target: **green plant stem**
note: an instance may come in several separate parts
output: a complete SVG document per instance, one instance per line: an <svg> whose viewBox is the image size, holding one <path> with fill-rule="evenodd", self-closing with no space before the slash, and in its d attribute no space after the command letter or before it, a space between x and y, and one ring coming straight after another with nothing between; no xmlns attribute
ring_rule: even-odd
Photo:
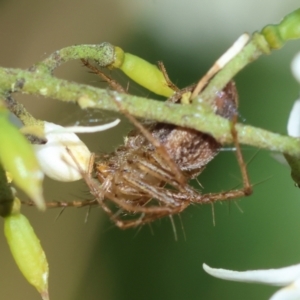
<svg viewBox="0 0 300 300"><path fill-rule="evenodd" d="M198 104L196 108L192 105L186 105L167 103L135 96L120 94L116 92L108 92L107 90L70 82L45 74L38 74L27 71L16 69L8 69L0 68L0 86L5 89L9 89L21 79L23 83L21 91L28 94L48 96L57 99L68 102L78 103L83 108L98 108L106 110L115 111L120 110L114 101L119 101L124 109L136 117L144 118L191 128L211 134L219 141L223 143L232 143L232 137L230 131L230 121L214 114L206 106ZM251 145L260 148L286 153L292 156L300 157L300 141L297 139L269 132L265 130L241 124L236 125L239 137L239 141L244 144Z"/></svg>
<svg viewBox="0 0 300 300"><path fill-rule="evenodd" d="M216 91L222 90L229 81L233 79L236 74L244 68L250 63L255 60L260 56L264 54L271 54L271 49L263 35L258 33L254 33L251 39L247 45L242 49L240 53L236 56L228 63L224 67L215 77L211 79L207 86L201 94L195 99L195 103L204 102L212 104Z"/></svg>
<svg viewBox="0 0 300 300"><path fill-rule="evenodd" d="M35 64L28 69L32 72L42 72L52 74L53 70L63 64L67 62L72 60L83 59L90 59L94 60L98 62L99 66L105 67L113 63L115 58L114 47L110 43L104 42L98 45L86 45L70 46L56 51L44 60Z"/></svg>
<svg viewBox="0 0 300 300"><path fill-rule="evenodd" d="M283 18L279 24L273 25L268 25L262 29L261 33L254 33L251 39L238 55L231 60L209 83L203 92L197 97L195 103L203 101L210 103L214 97L216 91L222 90L229 81L241 70L247 65L258 58L261 54L270 54L272 50L282 48L287 41L300 38L300 9L297 9Z"/></svg>
<svg viewBox="0 0 300 300"><path fill-rule="evenodd" d="M7 107L8 108L10 112L14 113L22 122L24 124L28 126L34 125L43 126L43 124L44 122L33 117L26 109L22 104L16 101L15 100L11 95L7 95L5 98Z"/></svg>

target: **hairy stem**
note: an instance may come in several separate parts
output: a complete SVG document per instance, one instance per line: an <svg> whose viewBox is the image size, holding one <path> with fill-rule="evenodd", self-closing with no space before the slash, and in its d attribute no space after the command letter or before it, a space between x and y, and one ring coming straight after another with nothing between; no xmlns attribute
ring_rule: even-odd
<svg viewBox="0 0 300 300"><path fill-rule="evenodd" d="M23 84L17 88L24 93L36 95L37 94L50 97L68 102L78 103L83 108L98 108L106 110L115 111L119 110L114 100L119 101L124 109L136 117L144 118L191 128L211 134L219 141L223 143L232 143L232 137L230 131L230 122L226 119L216 115L204 105L198 104L196 108L192 105L186 105L167 103L135 96L113 92L81 84L73 83L44 74L38 74L27 71L15 69L8 69L0 68L0 86L8 89L13 86L21 79ZM286 153L292 156L300 157L300 140L269 132L265 130L241 124L237 124L237 129L240 143L254 146L260 148Z"/></svg>

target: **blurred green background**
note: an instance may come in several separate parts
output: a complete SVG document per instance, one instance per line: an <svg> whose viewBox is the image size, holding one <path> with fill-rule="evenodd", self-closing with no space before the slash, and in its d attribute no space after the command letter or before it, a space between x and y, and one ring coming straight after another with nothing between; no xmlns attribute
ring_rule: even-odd
<svg viewBox="0 0 300 300"><path fill-rule="evenodd" d="M240 270L264 268L274 268L299 263L300 257L300 191L293 185L288 168L274 160L269 152L259 151L249 165L249 173L254 186L254 195L234 202L214 205L216 226L213 226L212 206L193 206L181 214L181 221L175 218L179 241L175 241L170 221L165 219L152 225L152 232L147 225L141 229L122 231L113 226L101 209L93 209L85 225L84 221L87 211L83 209L69 209L55 222L59 210L49 210L43 214L32 208L24 207L23 211L30 219L46 251L50 265L50 298L57 300L77 300L196 299L267 299L276 289L272 287L228 282L212 278L202 270L203 261L210 266ZM173 81L181 87L198 80L218 57L228 48L241 33L261 29L265 24L278 22L284 15L299 7L299 0L282 1L278 0L213 0L209 1L183 0L99 0L73 1L1 0L0 5L1 35L0 64L6 67L26 68L58 49L74 44L110 42L153 62L163 61ZM280 51L275 52L270 56L261 58L241 72L236 78L240 99L241 120L248 124L285 134L288 114L299 93L299 86L292 77L290 71L291 60L300 47L298 42L291 42ZM40 299L36 291L25 282L14 263L3 236L0 234L0 299ZM242 181L233 151L224 151L208 166L199 179L206 192L219 191L236 187ZM75 105L63 105L53 100L39 97L17 96L36 117L65 125L84 118ZM93 151L112 151L122 140L132 125L128 124L96 135L82 137ZM47 180L45 184L46 199L51 200L72 200L86 197L88 191L83 183L62 184ZM99 79L84 70L78 61L65 65L55 73L58 77L99 86ZM130 92L148 96L148 91L130 84ZM255 149L242 146L247 161L256 153ZM111 115L100 113L101 118L111 119ZM125 78L117 73L117 78Z"/></svg>

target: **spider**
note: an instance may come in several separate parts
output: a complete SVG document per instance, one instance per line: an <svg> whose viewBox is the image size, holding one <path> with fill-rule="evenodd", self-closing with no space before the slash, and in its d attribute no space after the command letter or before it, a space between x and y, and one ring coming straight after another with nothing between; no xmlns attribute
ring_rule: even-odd
<svg viewBox="0 0 300 300"><path fill-rule="evenodd" d="M211 160L218 154L222 145L209 135L195 130L168 124L148 121L138 121L119 106L120 110L137 127L125 137L124 144L111 153L107 154L100 154L94 157L90 165L90 172L86 173L81 171L94 199L82 201L64 202L48 202L47 207L80 207L98 204L104 209L116 226L122 229L139 226L167 216L171 217L182 212L191 204L204 204L238 198L252 194L252 189L238 141L237 133L234 125L237 120L237 106L238 100L235 83L230 81L223 90L216 93L213 105L214 113L233 121L231 130L243 179L243 188L215 193L202 194L189 185L188 181L197 177ZM86 66L106 80L115 89L125 92L118 84L87 61L83 61ZM175 89L175 95L166 101L180 103L183 95L194 90L195 85L182 90ZM161 65L162 72L166 73ZM166 74L166 80L170 81Z"/></svg>

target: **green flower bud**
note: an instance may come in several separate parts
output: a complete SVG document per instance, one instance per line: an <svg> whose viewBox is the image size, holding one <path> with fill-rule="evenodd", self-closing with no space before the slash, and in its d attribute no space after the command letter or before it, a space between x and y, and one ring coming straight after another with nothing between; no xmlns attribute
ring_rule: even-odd
<svg viewBox="0 0 300 300"><path fill-rule="evenodd" d="M30 144L26 139L8 119L9 113L5 107L0 103L0 131L1 129L0 138L0 162L5 170L9 172L13 179L13 182L27 194L35 203L40 209L45 209L45 203L43 198L42 189L43 172L41 171L32 146Z"/></svg>
<svg viewBox="0 0 300 300"><path fill-rule="evenodd" d="M163 74L156 65L151 64L148 62L136 56L129 53L124 53L122 49L118 47L115 47L115 61L110 67L114 68L118 68L122 70L127 76L142 86L151 91L159 95L167 97L173 96L174 92L168 85Z"/></svg>
<svg viewBox="0 0 300 300"><path fill-rule="evenodd" d="M48 278L49 272L47 260L44 252L41 246L40 242L28 220L24 215L20 214L20 201L15 197L14 206L11 215L4 218L4 232L12 254L20 270L29 283L35 287L41 295L44 300L49 299L48 290Z"/></svg>

